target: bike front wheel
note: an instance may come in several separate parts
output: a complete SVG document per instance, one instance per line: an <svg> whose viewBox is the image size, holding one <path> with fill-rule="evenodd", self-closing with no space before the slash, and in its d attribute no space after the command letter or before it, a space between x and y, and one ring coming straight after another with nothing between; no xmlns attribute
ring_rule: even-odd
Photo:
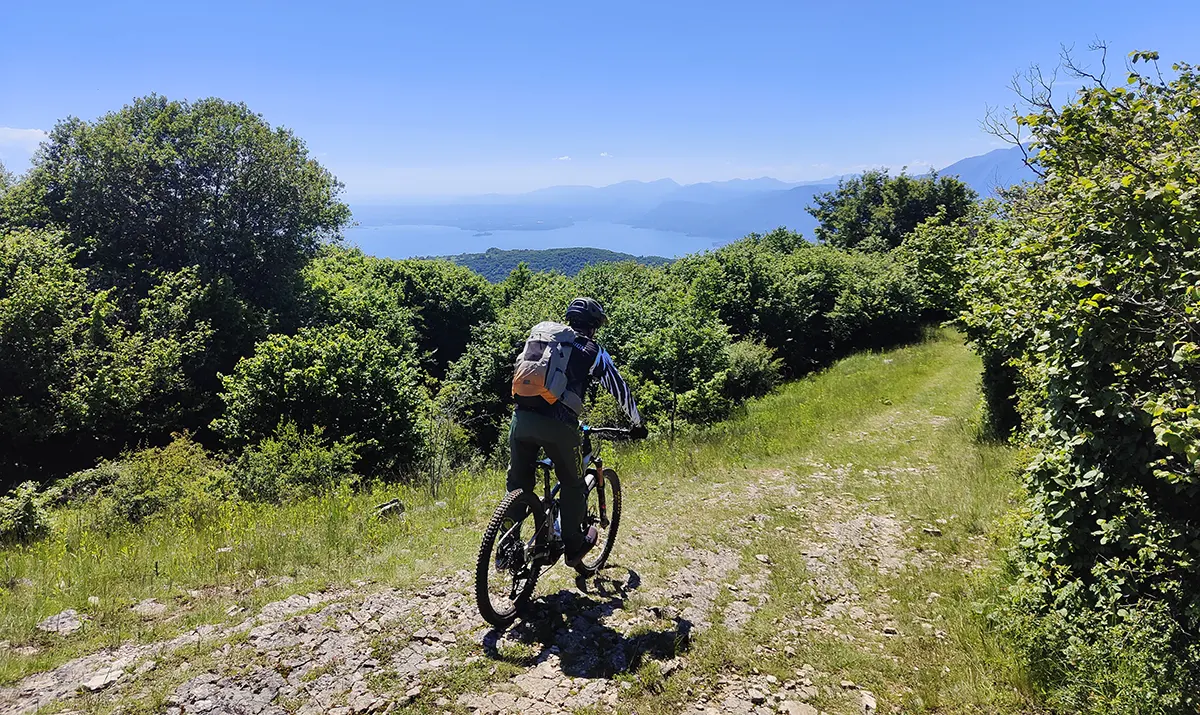
<svg viewBox="0 0 1200 715"><path fill-rule="evenodd" d="M603 469L603 486L599 485L593 473L587 493L587 514L584 528L594 526L598 532L596 546L575 568L582 576L593 576L604 567L614 546L620 522L622 506L622 497L620 481L616 472L611 469ZM603 513L600 507L602 496L606 507ZM607 517L607 527L603 522L602 515Z"/></svg>
<svg viewBox="0 0 1200 715"><path fill-rule="evenodd" d="M484 533L478 554L475 584L476 600L481 616L490 624L498 628L509 627L527 603L536 585L540 567L535 559L542 533L544 518L542 502L532 493L514 489L506 495L496 509Z"/></svg>

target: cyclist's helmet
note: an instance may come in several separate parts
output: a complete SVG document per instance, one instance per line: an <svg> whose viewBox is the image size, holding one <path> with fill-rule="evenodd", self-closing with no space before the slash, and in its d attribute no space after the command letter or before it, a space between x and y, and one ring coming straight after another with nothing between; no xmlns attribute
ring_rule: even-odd
<svg viewBox="0 0 1200 715"><path fill-rule="evenodd" d="M585 328L598 328L607 323L607 318L601 305L594 299L587 297L579 297L571 301L566 312L567 323Z"/></svg>

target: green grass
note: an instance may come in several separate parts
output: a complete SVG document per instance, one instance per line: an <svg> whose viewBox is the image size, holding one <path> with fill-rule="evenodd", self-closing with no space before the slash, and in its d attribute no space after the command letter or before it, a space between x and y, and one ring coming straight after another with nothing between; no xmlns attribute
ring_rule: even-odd
<svg viewBox="0 0 1200 715"><path fill-rule="evenodd" d="M1022 454L978 437L979 363L954 333L941 332L924 343L883 354L859 354L751 404L742 415L701 432L606 451L607 462L622 474L627 516L613 561L619 566L637 562L644 589L631 593L630 605L649 603L648 588L665 580L677 562L670 554L683 543L700 548L721 544L742 553L742 572L757 568L754 553L771 556L770 599L739 633L716 626L692 641L687 667L664 679L651 661L623 677L635 684L621 695L627 712L678 713L721 673L761 671L785 679L806 662L816 667L823 689L814 704L831 712L855 712L858 704L836 690L839 680L850 679L875 692L882 710L899 706L907 712L1009 712L1033 710L1021 669L980 611L1005 585L999 567ZM237 622L269 600L364 579L403 588L431 575L471 567L483 523L501 494L503 476L496 470L451 479L435 497L420 487L389 486L358 494L343 492L284 507L227 506L202 524L160 523L110 536L93 528L81 512L59 512L54 536L33 546L3 551L0 639L41 649L32 657L0 652L0 682L9 682L106 645L168 638L200 623ZM930 566L881 575L870 563L849 563L848 574L865 601L886 603L887 618L902 634L889 638L853 622L836 625L852 642L810 632L795 640L793 656L774 646L785 625L824 606L815 600L801 546L818 538L822 521L862 513L891 518L908 529L897 545L907 557L921 556ZM92 616L82 633L65 639L36 632L35 623L67 607ZM445 692L463 692L497 678L489 662L448 671L440 682ZM148 596L171 606L166 618L147 623L128 608ZM409 507L405 518L380 522L371 516L373 505L398 497ZM834 499L847 513L811 514L795 508ZM772 517L767 527L747 532L737 525L754 513ZM539 591L567 587L571 580L558 568ZM646 530L646 537L624 554L634 527ZM765 489L762 475L779 473L774 484L790 489ZM873 474L898 467L915 468L885 479ZM924 535L921 526L940 527L942 536ZM247 609L234 617L225 614L233 604ZM840 481L821 478L833 470L845 475Z"/></svg>

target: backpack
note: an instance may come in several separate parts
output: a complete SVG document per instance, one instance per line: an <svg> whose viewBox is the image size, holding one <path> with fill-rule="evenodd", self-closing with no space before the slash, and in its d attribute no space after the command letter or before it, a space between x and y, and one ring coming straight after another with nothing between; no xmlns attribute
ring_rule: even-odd
<svg viewBox="0 0 1200 715"><path fill-rule="evenodd" d="M568 377L566 372L577 335L570 327L548 320L534 326L515 364L512 385L513 397L524 398L540 397L551 405L560 401L578 416L583 407L582 397L567 389Z"/></svg>

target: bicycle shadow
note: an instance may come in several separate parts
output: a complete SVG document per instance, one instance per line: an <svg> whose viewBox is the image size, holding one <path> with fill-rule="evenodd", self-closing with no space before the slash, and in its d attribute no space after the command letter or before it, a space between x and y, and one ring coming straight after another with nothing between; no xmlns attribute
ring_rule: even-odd
<svg viewBox="0 0 1200 715"><path fill-rule="evenodd" d="M647 658L662 661L671 659L688 649L693 625L689 620L675 616L672 627L660 630L638 628L630 635L620 632L602 621L625 607L629 594L641 586L641 576L633 569L614 565L606 568L590 580L580 578L575 582L579 591L566 589L539 598L532 602L520 620L507 631L491 630L483 638L483 649L490 658L532 668L556 653L563 675L581 678L609 678L616 674L637 669ZM501 652L502 641L519 643L538 648L536 655L512 656Z"/></svg>

